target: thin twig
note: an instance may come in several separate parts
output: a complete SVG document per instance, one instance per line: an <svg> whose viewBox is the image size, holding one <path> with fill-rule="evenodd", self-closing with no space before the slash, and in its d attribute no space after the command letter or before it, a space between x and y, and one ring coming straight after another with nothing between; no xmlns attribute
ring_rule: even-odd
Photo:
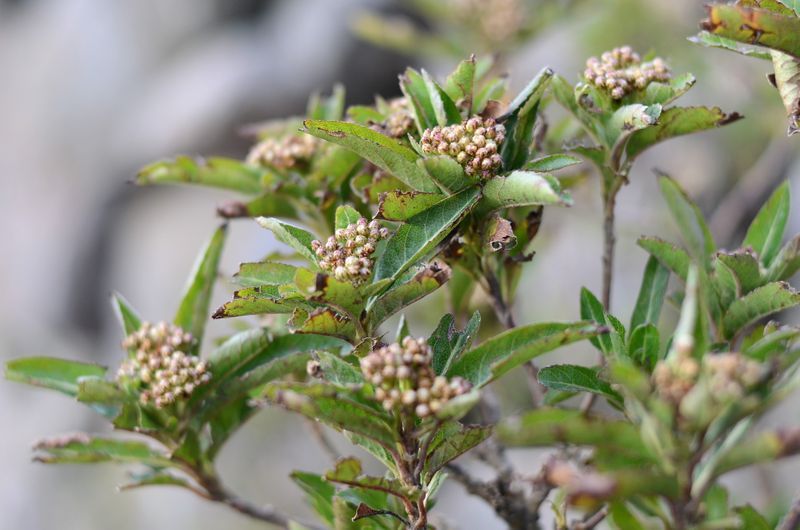
<svg viewBox="0 0 800 530"><path fill-rule="evenodd" d="M529 391L532 399L534 408L540 408L544 401L544 393L541 384L538 379L539 370L537 365L533 362L529 362L524 365L527 375Z"/></svg>
<svg viewBox="0 0 800 530"><path fill-rule="evenodd" d="M204 499L223 504L242 514L254 519L272 524L280 528L288 530L292 521L289 517L271 506L256 506L238 497L226 489L215 475L185 463L182 469L191 476L203 488L204 492L192 490ZM318 526L304 523L304 527L314 530L325 530Z"/></svg>
<svg viewBox="0 0 800 530"><path fill-rule="evenodd" d="M572 530L590 530L594 528L604 520L607 516L609 512L607 504L587 518L574 524Z"/></svg>
<svg viewBox="0 0 800 530"><path fill-rule="evenodd" d="M603 201L604 205L604 242L602 260L602 303L605 311L610 311L611 303L611 295L613 284L613 270L616 239L615 230L615 212L617 195L625 182L625 178L615 174L609 188L604 193ZM590 393L584 397L579 410L584 414L589 414L596 400L596 394ZM601 364L605 364L605 357L601 354L599 358Z"/></svg>
<svg viewBox="0 0 800 530"><path fill-rule="evenodd" d="M611 305L611 295L613 280L613 272L615 245L616 241L615 228L615 218L616 198L621 186L624 181L621 177L617 176L614 182L604 198L604 242L602 262L603 266L602 289L602 302L605 310L609 312Z"/></svg>

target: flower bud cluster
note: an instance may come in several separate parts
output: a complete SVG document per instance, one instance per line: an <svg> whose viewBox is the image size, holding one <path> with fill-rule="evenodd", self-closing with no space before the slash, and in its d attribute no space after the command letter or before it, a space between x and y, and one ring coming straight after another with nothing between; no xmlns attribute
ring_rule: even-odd
<svg viewBox="0 0 800 530"><path fill-rule="evenodd" d="M447 155L455 158L457 162L463 166L468 175L479 175L484 178L488 178L496 174L502 166L502 159L498 151L505 138L505 127L501 124L497 124L493 118L483 118L479 116L475 116L459 124L444 127L438 126L425 130L421 139L421 146L424 153Z"/></svg>
<svg viewBox="0 0 800 530"><path fill-rule="evenodd" d="M431 352L425 338L405 337L401 343L394 343L373 351L362 359L360 365L365 379L375 387L375 398L380 401L386 410L402 409L414 414L421 419L436 414L450 399L471 391L471 383L460 377L455 377L449 380L443 376L436 376L431 365Z"/></svg>
<svg viewBox="0 0 800 530"><path fill-rule="evenodd" d="M270 138L264 140L254 146L249 153L246 160L248 164L269 166L274 168L284 170L291 169L302 163L309 161L315 153L319 143L316 138L307 134L291 134L280 139Z"/></svg>
<svg viewBox="0 0 800 530"><path fill-rule="evenodd" d="M642 89L654 81L664 82L669 80L671 76L669 69L663 59L657 57L651 61L642 63L639 55L628 46L622 46L603 53L600 58L592 57L587 60L584 76L587 81L607 91L613 99L618 100L637 89Z"/></svg>
<svg viewBox="0 0 800 530"><path fill-rule="evenodd" d="M659 361L653 373L653 381L660 395L674 404L679 404L692 389L701 377L705 378L711 395L719 402L742 398L748 390L760 381L764 374L764 370L761 364L745 357L739 353L717 353L704 356L701 363L689 355L680 355L672 360Z"/></svg>
<svg viewBox="0 0 800 530"><path fill-rule="evenodd" d="M720 353L713 355L709 355L703 358L703 366L708 378L709 387L713 395L721 401L726 401L743 397L748 389L757 384L763 378L764 370L761 364L738 353Z"/></svg>
<svg viewBox="0 0 800 530"><path fill-rule="evenodd" d="M411 131L414 124L414 120L408 105L407 99L403 97L392 99L389 103L389 113L383 125L383 129L388 136L395 138L404 138Z"/></svg>
<svg viewBox="0 0 800 530"><path fill-rule="evenodd" d="M210 380L211 376L206 362L186 353L194 340L191 334L179 327L165 322L160 322L155 325L145 322L140 329L125 338L122 344L124 348L135 351L134 357L128 359L120 366L117 376L118 380L132 379L141 384L140 401L145 404L151 402L158 408L165 407L190 396L194 389Z"/></svg>
<svg viewBox="0 0 800 530"><path fill-rule="evenodd" d="M661 397L676 405L686 396L696 383L700 370L700 365L696 359L689 354L680 354L672 359L659 361L656 365L652 376L654 385Z"/></svg>
<svg viewBox="0 0 800 530"><path fill-rule="evenodd" d="M376 249L377 243L389 235L388 229L381 227L377 220L368 221L364 218L360 218L356 223L351 224L345 228L336 230L335 235L328 238L325 243L315 240L311 242L312 249L319 259L319 266L333 275L336 279L359 285L368 279L371 275L374 263L372 256Z"/></svg>

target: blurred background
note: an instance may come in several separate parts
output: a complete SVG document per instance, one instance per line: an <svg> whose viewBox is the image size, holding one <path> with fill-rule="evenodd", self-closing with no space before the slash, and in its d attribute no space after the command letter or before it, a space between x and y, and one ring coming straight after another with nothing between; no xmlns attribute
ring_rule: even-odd
<svg viewBox="0 0 800 530"><path fill-rule="evenodd" d="M56 355L116 366L121 359L120 334L107 300L113 289L119 291L150 321L170 318L196 253L218 222L214 207L231 196L200 188L136 188L129 183L139 166L180 153L244 157L249 143L237 133L246 123L303 113L308 95L343 81L351 104L370 104L375 94L398 96L397 75L406 65L421 66L440 76L448 73L458 59L454 52L427 45L414 50L387 50L357 37L352 28L361 12L381 13L434 32L441 27L413 8L418 2L395 0L59 0L0 0L0 234L4 250L0 262L0 360L27 355ZM616 281L613 294L613 312L627 316L634 303L646 255L634 245L637 235L657 233L674 240L678 237L658 193L653 167L675 175L702 207L721 246L736 245L760 203L782 179L800 180L799 139L786 139L783 107L764 77L770 64L719 51L700 48L686 40L704 14L701 3L694 0L547 1L547 9L521 13L528 22L547 16L545 27L535 24L524 44L507 47L503 67L511 74L512 94L546 64L574 82L586 57L625 43L667 58L675 72L693 71L699 83L680 103L718 105L748 118L726 128L664 143L641 158L619 200ZM260 527L243 517L174 489L156 488L118 493L113 486L124 482L124 470L108 466L46 466L30 463L30 446L38 437L73 431L102 431L107 427L89 411L57 395L0 381L0 529L246 529ZM579 287L600 288L601 211L596 177L577 187L573 209L547 209L535 259L529 264L518 295L518 322L577 318ZM235 491L254 502L275 504L294 514L307 515L300 491L285 478L292 469L322 471L329 463L304 424L278 410L266 410L228 444L220 460L221 473ZM751 501L762 509L782 503L800 488L798 462L731 476L733 502ZM503 528L490 509L471 498L456 484L447 485L439 505L440 521L459 528ZM239 262L258 259L276 245L270 234L249 221L234 221L222 264L225 274L234 273ZM509 413L526 405L524 381L511 379L501 393ZM435 300L410 316L414 334L428 334L438 318L424 311L440 311ZM513 453L521 472L535 472L540 454ZM557 354L588 362L593 358L588 342ZM763 421L775 423L797 418L797 400ZM232 323L212 322L209 335L227 333ZM796 204L789 230L800 232L800 204ZM217 302L228 299L230 287L217 288ZM345 453L352 450L343 441L337 445ZM371 30L362 17L361 34ZM664 324L675 314L668 309Z"/></svg>

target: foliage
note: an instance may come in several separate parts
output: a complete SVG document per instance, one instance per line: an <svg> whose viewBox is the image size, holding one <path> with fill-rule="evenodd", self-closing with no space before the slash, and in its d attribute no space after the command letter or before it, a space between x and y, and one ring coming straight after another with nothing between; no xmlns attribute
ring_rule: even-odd
<svg viewBox="0 0 800 530"><path fill-rule="evenodd" d="M769 81L778 91L789 119L788 132L790 136L800 132L800 37L800 6L795 0L739 0L732 4L712 4L708 6L708 18L701 23L702 31L690 40L702 45L725 49L749 56L768 60L772 62L774 73L769 76Z"/></svg>
<svg viewBox="0 0 800 530"><path fill-rule="evenodd" d="M290 251L239 266L231 299L213 312L209 306L227 233L222 225L200 254L171 323L148 324L119 294L111 298L125 337L118 374L92 364L42 357L17 359L7 364L8 379L59 391L95 409L117 429L141 435L57 437L36 444L36 460L48 463L114 462L137 466L125 488L172 484L282 528L428 529L437 494L449 474L483 499L513 528L540 528L540 512L549 497L559 528L590 528L605 517L615 528L769 528L765 519L750 506L731 506L720 477L734 470L800 452L800 427L757 431L755 422L790 394L797 382L799 330L767 319L800 303L800 294L786 283L800 267L800 235L784 244L790 201L788 182L777 189L753 220L739 249L719 250L700 210L672 177L659 176L662 194L684 241L680 246L649 235L637 242L650 255L632 315L624 320L611 313L615 201L640 153L664 140L729 124L741 117L714 107L673 105L696 81L690 74L673 75L664 61L620 47L591 60L575 85L545 66L513 97L505 97L506 79L492 74L492 58L469 56L444 80L410 67L400 76L401 98L345 108L343 88L310 99L306 116L263 124L246 160L177 158L148 165L138 174L138 184L189 183L231 190L244 196L217 209L221 218L252 218ZM218 452L248 419L266 406L279 406L307 419L324 440L320 425L341 433L382 465L385 472L370 476L356 457L338 458L324 474L296 470L290 478L304 492L320 523L300 522L282 512L249 505L227 490L215 470ZM517 324L512 309L523 265L531 260L544 209L572 206L570 173L585 159L600 173L606 238L602 297L583 288L573 321ZM427 36L375 17L359 19L360 34L399 46L463 52L466 41L505 51L545 22L525 18L505 35L487 33L488 15L469 2L413 2L429 19L471 31ZM759 28L794 28L797 7L790 2L741 2L732 6L713 5L702 43L796 63L797 49L789 32L742 44L741 16ZM522 367L531 378L535 408L517 417L499 418L493 406L491 383ZM386 322L420 300L446 290L451 308L427 338L412 335L403 316L394 338L387 335ZM535 477L519 477L505 457L504 446L562 447ZM584 339L599 352L595 366L578 365L561 355L558 363L539 369L535 358ZM213 346L204 337L206 319L245 317L243 328ZM493 482L478 481L453 461L467 453L477 455L497 473ZM795 105L792 66L777 62L775 80L785 100ZM549 131L544 110L553 102L567 109L571 125ZM659 323L665 300L679 307L677 327L669 331ZM586 520L569 523L567 509L586 512ZM592 411L596 399L608 404L603 414ZM470 300L477 289L478 310L471 312ZM570 397L589 396L578 409ZM470 16L449 18L455 8Z"/></svg>

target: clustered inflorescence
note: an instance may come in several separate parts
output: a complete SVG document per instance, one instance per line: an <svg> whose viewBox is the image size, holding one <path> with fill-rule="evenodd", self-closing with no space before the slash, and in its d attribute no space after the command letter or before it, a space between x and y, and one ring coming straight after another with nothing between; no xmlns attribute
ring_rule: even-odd
<svg viewBox="0 0 800 530"><path fill-rule="evenodd" d="M256 165L264 165L283 170L292 169L303 163L307 163L314 155L318 146L318 141L315 137L305 134L291 134L280 139L270 138L265 139L253 147L247 157L247 162Z"/></svg>
<svg viewBox="0 0 800 530"><path fill-rule="evenodd" d="M493 118L483 118L479 116L475 116L460 124L442 127L438 126L425 130L421 139L421 146L424 153L431 154L438 154L452 156L463 167L468 175L479 175L483 178L488 178L495 175L502 168L502 159L498 151L505 138L505 127L501 124L496 123Z"/></svg>
<svg viewBox="0 0 800 530"><path fill-rule="evenodd" d="M152 402L157 408L163 408L189 396L199 386L209 381L211 377L207 363L187 353L194 340L191 334L177 326L163 322L153 325L146 322L138 330L125 338L122 344L124 348L135 351L134 356L126 360L120 367L117 376L119 380L135 380L141 384L140 401L145 404Z"/></svg>
<svg viewBox="0 0 800 530"><path fill-rule="evenodd" d="M311 241L312 249L319 259L319 266L324 270L331 272L337 280L349 282L357 285L362 283L370 277L374 264L372 256L379 241L388 237L388 229L381 227L377 220L368 221L364 218L360 218L356 223L351 224L343 229L337 229L334 236L329 237L324 244L318 240Z"/></svg>
<svg viewBox="0 0 800 530"><path fill-rule="evenodd" d="M660 58L655 58L651 61L642 62L640 56L628 46L623 46L603 53L600 58L592 57L587 60L584 75L587 81L609 92L613 99L618 100L635 90L644 88L654 81L663 82L668 81L671 75L666 63Z"/></svg>
<svg viewBox="0 0 800 530"><path fill-rule="evenodd" d="M389 113L383 125L383 129L388 136L395 138L403 138L409 133L414 125L414 120L408 105L407 99L403 97L393 99L388 103Z"/></svg>
<svg viewBox="0 0 800 530"><path fill-rule="evenodd" d="M436 414L450 399L471 391L471 383L460 377L455 377L449 380L443 376L436 376L431 365L431 352L425 338L414 339L406 336L401 343L394 343L375 350L360 360L360 366L365 379L375 387L375 397L387 411L399 407L413 412L420 419Z"/></svg>
<svg viewBox="0 0 800 530"><path fill-rule="evenodd" d="M744 396L746 392L761 380L764 368L757 362L747 358L738 353L719 353L706 355L701 362L687 354L681 354L673 359L661 361L657 364L653 373L653 381L660 395L668 401L676 405L680 404L683 399L695 386L701 377L706 378L711 395L718 401L722 402L738 399Z"/></svg>

